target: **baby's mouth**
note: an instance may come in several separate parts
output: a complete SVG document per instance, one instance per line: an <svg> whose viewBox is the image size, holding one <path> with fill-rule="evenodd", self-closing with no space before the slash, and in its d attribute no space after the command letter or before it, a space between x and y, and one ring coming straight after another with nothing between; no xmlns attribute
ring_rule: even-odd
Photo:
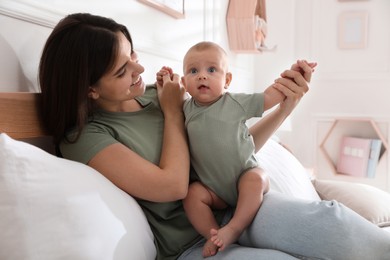
<svg viewBox="0 0 390 260"><path fill-rule="evenodd" d="M197 88L200 89L207 89L210 87L203 85L201 85Z"/></svg>

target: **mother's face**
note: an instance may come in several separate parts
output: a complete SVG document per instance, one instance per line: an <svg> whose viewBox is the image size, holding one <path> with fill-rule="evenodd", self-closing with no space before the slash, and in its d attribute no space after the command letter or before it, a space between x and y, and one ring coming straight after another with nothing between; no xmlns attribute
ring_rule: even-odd
<svg viewBox="0 0 390 260"><path fill-rule="evenodd" d="M120 106L121 102L130 100L135 98L135 97L143 95L145 90L145 84L142 79L141 75L144 71L144 67L138 63L138 56L134 51L132 54L132 46L126 37L120 32L117 33L119 43L117 55L114 62L113 68L102 76L100 80L94 85L90 87L89 97L95 100L95 101L100 108L110 111L117 111Z"/></svg>

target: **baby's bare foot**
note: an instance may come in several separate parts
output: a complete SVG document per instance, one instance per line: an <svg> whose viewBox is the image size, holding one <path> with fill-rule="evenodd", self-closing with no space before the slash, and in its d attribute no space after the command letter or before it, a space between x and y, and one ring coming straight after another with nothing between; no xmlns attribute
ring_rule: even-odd
<svg viewBox="0 0 390 260"><path fill-rule="evenodd" d="M214 256L217 252L218 248L209 238L204 245L203 248L202 255L205 259L207 257Z"/></svg>
<svg viewBox="0 0 390 260"><path fill-rule="evenodd" d="M228 225L225 226L218 230L214 229L211 229L210 232L211 236L210 239L214 244L216 246L220 249L217 250L221 251L231 244L237 241L241 233L239 230L236 230L232 228Z"/></svg>

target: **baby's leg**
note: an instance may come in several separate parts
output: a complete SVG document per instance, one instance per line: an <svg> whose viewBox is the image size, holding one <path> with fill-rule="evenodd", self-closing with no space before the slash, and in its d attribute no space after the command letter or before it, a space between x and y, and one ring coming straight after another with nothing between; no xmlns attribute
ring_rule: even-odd
<svg viewBox="0 0 390 260"><path fill-rule="evenodd" d="M218 246L211 242L210 237L210 229L219 229L219 226L215 219L211 208L220 209L226 208L227 204L223 201L213 192L200 183L198 182L193 182L189 187L188 193L187 197L183 201L183 205L187 215L191 223L194 227L201 235L207 239L207 241L203 248L203 257L214 256L217 252Z"/></svg>
<svg viewBox="0 0 390 260"><path fill-rule="evenodd" d="M238 239L241 234L251 223L258 211L263 200L263 196L269 189L269 177L259 168L253 168L244 173L239 179L238 188L238 199L236 209L234 215L227 225L226 225L220 229L213 228L210 232L211 236L211 240L215 245L219 247L219 251L225 250L224 248L238 240Z"/></svg>

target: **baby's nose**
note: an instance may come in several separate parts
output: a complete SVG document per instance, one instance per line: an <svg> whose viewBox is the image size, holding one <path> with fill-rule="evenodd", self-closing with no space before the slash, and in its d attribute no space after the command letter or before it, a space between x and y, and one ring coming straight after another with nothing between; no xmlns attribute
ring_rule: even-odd
<svg viewBox="0 0 390 260"><path fill-rule="evenodd" d="M206 76L204 75L199 75L198 78L200 80L205 80L206 78Z"/></svg>

